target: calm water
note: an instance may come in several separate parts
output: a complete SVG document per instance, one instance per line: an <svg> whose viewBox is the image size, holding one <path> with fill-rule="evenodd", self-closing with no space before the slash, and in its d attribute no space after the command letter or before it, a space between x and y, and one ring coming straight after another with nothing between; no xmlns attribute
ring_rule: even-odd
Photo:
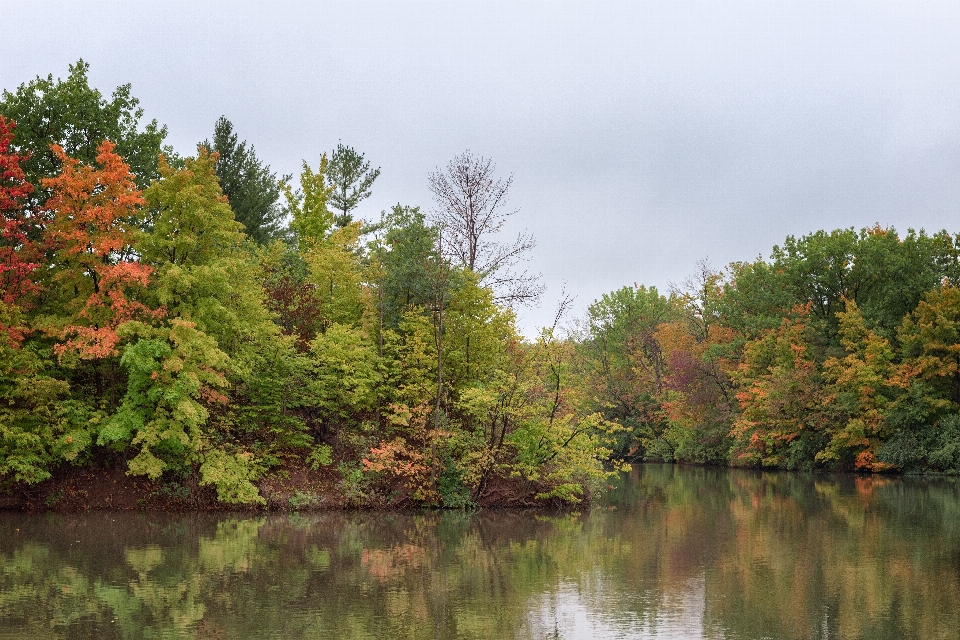
<svg viewBox="0 0 960 640"><path fill-rule="evenodd" d="M101 513L77 516L0 514L0 638L400 638L960 638L960 486L955 482L751 472L647 465L622 478L607 504L587 514L558 516L515 512L387 514L339 513L249 516Z"/></svg>

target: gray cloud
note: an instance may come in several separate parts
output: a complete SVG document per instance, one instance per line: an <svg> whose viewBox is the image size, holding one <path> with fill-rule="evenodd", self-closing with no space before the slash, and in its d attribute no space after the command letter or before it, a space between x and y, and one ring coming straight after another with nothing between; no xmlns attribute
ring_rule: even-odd
<svg viewBox="0 0 960 640"><path fill-rule="evenodd" d="M224 113L276 171L297 174L301 158L314 164L342 138L384 169L365 211L369 217L397 201L430 207L425 175L465 148L494 158L503 174L514 173L513 204L521 209L511 230L532 229L541 240L531 266L544 274L550 289L542 309L521 316L527 333L552 317L551 300L565 280L582 309L601 293L635 282L665 286L682 280L704 256L717 266L767 253L787 235L878 222L899 228L956 229L960 176L960 4L953 2L781 2L428 2L220 3L154 2L28 3L0 0L0 15L16 17L17 28L0 41L0 86L11 89L39 74L65 75L67 65L81 56L92 64L92 80L102 91L130 81L148 114L169 125L172 143L185 153L211 133L215 118Z"/></svg>

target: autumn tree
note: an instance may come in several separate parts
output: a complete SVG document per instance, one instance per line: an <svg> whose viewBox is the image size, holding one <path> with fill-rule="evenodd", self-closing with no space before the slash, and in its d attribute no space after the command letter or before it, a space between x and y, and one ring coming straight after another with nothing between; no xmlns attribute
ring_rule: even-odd
<svg viewBox="0 0 960 640"><path fill-rule="evenodd" d="M69 383L53 378L44 371L43 358L23 343L32 331L28 315L42 290L33 277L43 253L37 243L30 238L30 231L36 220L25 212L25 201L33 186L26 180L20 164L24 156L10 149L15 124L0 117L0 252L0 478L33 484L49 477L52 466L64 460L72 460L90 444L90 436L83 413L69 398Z"/></svg>
<svg viewBox="0 0 960 640"><path fill-rule="evenodd" d="M31 275L39 265L39 257L36 244L30 237L32 228L36 223L36 218L29 217L25 209L26 199L33 190L33 186L27 181L21 164L27 157L11 149L15 124L0 116L0 226L0 298L0 306L12 315L14 306L22 309L28 302L28 296L39 290ZM15 345L24 337L11 318L0 320L0 333L5 333Z"/></svg>
<svg viewBox="0 0 960 640"><path fill-rule="evenodd" d="M743 359L734 377L740 388L737 397L741 406L741 414L734 422L731 434L734 440L731 456L731 464L791 468L812 468L816 454L827 444L827 410L824 398L825 382L816 348L815 330L811 325L811 303L796 306L790 315L783 319L779 327L767 331L746 345Z"/></svg>
<svg viewBox="0 0 960 640"><path fill-rule="evenodd" d="M516 271L520 264L529 258L529 252L537 245L531 233L522 233L511 243L500 243L496 237L516 210L508 210L507 199L514 178L495 178L496 167L490 159L474 155L468 150L449 161L445 170L430 173L429 186L435 202L434 221L447 237L445 253L454 263L477 273L483 286L489 286L494 290L497 301L511 306L534 304L543 291L539 276L526 271Z"/></svg>
<svg viewBox="0 0 960 640"><path fill-rule="evenodd" d="M705 335L692 330L690 321L682 320L661 324L654 335L665 355L667 368L662 391L657 398L668 425L663 434L663 439L670 446L674 460L704 463L723 463L729 458L730 443L728 434L739 409L730 375L737 362L728 356L734 337L733 331L718 324L707 324Z"/></svg>
<svg viewBox="0 0 960 640"><path fill-rule="evenodd" d="M0 476L31 483L48 478L53 465L66 461L77 461L81 453L90 448L115 402L124 378L116 365L123 338L120 326L132 320L153 320L158 314L142 302L151 270L132 258L133 227L143 202L130 171L109 142L103 142L94 165L82 165L57 146L52 149L62 168L58 175L43 180L49 194L42 217L44 233L36 245L16 225L24 218L7 217L7 222L14 221L10 248L19 258L29 250L44 267L31 271L30 282L16 281L16 306L0 303L0 323L10 326L19 319L31 330L26 342L17 345L0 335ZM31 300L23 293L29 288L42 288L42 295ZM18 311L21 318L9 318L11 310ZM25 340L22 332L16 342Z"/></svg>
<svg viewBox="0 0 960 640"><path fill-rule="evenodd" d="M365 199L371 195L372 184L380 174L380 168L371 169L369 161L366 161L363 154L358 152L351 147L339 143L330 158L326 173L328 182L332 190L329 197L329 202L332 208L340 212L335 218L335 224L339 227L344 227L353 221L352 211Z"/></svg>
<svg viewBox="0 0 960 640"><path fill-rule="evenodd" d="M893 465L881 461L877 455L889 434L887 419L888 406L894 397L894 353L889 341L867 327L856 303L848 299L845 311L838 314L841 341L846 354L843 358L835 357L828 358L824 365L825 376L829 382L824 395L825 409L830 413L824 427L831 437L825 448L816 454L816 460L871 471L886 471Z"/></svg>
<svg viewBox="0 0 960 640"><path fill-rule="evenodd" d="M674 458L679 461L709 462L722 463L728 459L730 444L728 436L732 421L737 413L737 403L730 374L736 367L740 340L736 332L727 325L720 311L724 293L723 273L712 270L706 261L699 261L696 273L672 290L680 309L677 318L658 326L655 337L666 358L666 375L658 398L669 425L663 434L672 449Z"/></svg>
<svg viewBox="0 0 960 640"><path fill-rule="evenodd" d="M201 143L204 147L218 154L215 167L222 191L227 198L236 220L244 225L244 232L263 246L279 234L283 212L278 203L281 191L277 177L257 156L254 147L245 141L238 143L238 135L234 132L232 123L222 115L215 124L213 140Z"/></svg>
<svg viewBox="0 0 960 640"><path fill-rule="evenodd" d="M48 216L43 241L50 267L43 272L47 294L39 326L59 341L55 350L61 358L97 359L117 355L117 327L125 322L154 314L142 300L142 291L147 285L152 269L136 258L132 250L135 225L144 201L128 166L116 152L112 142L102 142L94 165L85 165L56 145L52 151L62 168L58 176L43 179L43 186L52 193L44 206Z"/></svg>
<svg viewBox="0 0 960 640"><path fill-rule="evenodd" d="M295 336L297 347L301 350L306 350L310 342L327 325L323 313L324 307L317 285L309 281L307 264L302 255L286 243L274 241L261 255L261 266L263 270L263 285L268 309L273 313L280 328L287 335Z"/></svg>

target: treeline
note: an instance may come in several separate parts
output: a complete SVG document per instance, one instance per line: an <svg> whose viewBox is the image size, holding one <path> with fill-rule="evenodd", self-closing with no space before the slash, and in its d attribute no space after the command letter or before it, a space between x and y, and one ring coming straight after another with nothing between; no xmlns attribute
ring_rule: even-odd
<svg viewBox="0 0 960 640"><path fill-rule="evenodd" d="M129 473L156 479L196 476L226 502L264 504L259 482L295 467L335 475L347 503L469 506L495 493L537 501L579 501L603 485L614 460L662 460L772 467L956 473L960 467L960 238L875 227L790 238L766 260L733 264L716 273L705 266L687 285L666 295L646 286L625 287L596 301L574 331L561 332L563 300L554 325L532 340L518 334L512 309L539 299L540 280L520 267L535 243L531 234L500 243L512 178L497 179L493 162L466 152L429 177L433 213L398 204L373 223L353 219L380 174L359 152L341 143L314 168L305 161L298 181L274 174L223 117L191 157L164 146L166 130L154 121L141 126L142 113L127 84L107 98L89 85L82 60L65 80L38 78L2 95L0 103L0 481L7 492L44 481L65 465L126 465Z"/></svg>
<svg viewBox="0 0 960 640"><path fill-rule="evenodd" d="M789 238L765 260L735 263L716 273L704 266L683 290L664 295L652 288L626 287L592 304L578 346L583 379L593 391L594 407L608 419L631 428L615 452L647 459L781 468L960 473L960 257L960 237L911 231L901 237L894 229L877 226L856 232L848 229Z"/></svg>
<svg viewBox="0 0 960 640"><path fill-rule="evenodd" d="M41 482L64 465L125 464L130 474L165 480L195 474L225 502L264 504L257 481L295 466L335 470L349 504L413 503L459 507L477 503L495 485L533 501L578 501L606 477L613 426L572 398L564 371L570 345L547 332L533 343L519 336L510 306L535 300L540 290L537 278L515 268L534 243L528 234L502 245L494 237L508 214L503 207L511 181L495 179L493 163L465 152L429 179L441 212L430 220L416 207L396 205L374 225L353 220L379 174L358 151L341 144L314 169L305 161L298 186L272 172L224 118L192 157L162 146L167 132L154 121L141 127L142 110L125 85L106 98L88 84L86 64L80 61L66 80L38 78L4 94L0 106L0 207L4 224L0 241L0 476L6 491Z"/></svg>

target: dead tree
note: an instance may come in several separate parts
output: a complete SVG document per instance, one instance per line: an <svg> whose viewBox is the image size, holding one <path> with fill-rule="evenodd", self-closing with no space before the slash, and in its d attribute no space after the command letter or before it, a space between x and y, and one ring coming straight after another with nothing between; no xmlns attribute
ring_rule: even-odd
<svg viewBox="0 0 960 640"><path fill-rule="evenodd" d="M429 184L436 206L433 215L435 223L446 230L446 255L451 261L476 273L481 284L492 289L497 302L512 307L533 305L544 291L539 275L517 268L529 258L529 252L537 245L533 235L526 232L520 234L512 243L506 244L497 241L496 237L510 216L518 211L508 209L506 200L513 178L501 179L494 176L496 167L490 159L474 156L467 150L449 162L445 171L437 171L429 175Z"/></svg>

